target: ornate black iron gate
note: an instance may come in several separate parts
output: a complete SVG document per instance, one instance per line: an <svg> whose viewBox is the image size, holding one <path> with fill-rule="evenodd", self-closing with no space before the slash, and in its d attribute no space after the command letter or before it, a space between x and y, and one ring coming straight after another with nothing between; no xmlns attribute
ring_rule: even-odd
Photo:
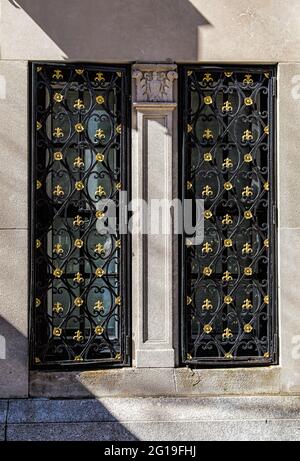
<svg viewBox="0 0 300 461"><path fill-rule="evenodd" d="M130 281L129 236L119 234L119 219L113 233L106 232L108 228L108 198L114 203L118 214L119 196L121 188L128 191L130 119L129 108L130 68L126 66L104 66L85 64L57 64L35 63L31 65L32 112L31 150L32 154L31 223L32 246L31 251L31 350L32 366L36 368L49 367L100 365L118 366L129 364L129 324L130 304L129 293Z"/></svg>
<svg viewBox="0 0 300 461"><path fill-rule="evenodd" d="M204 199L204 239L201 245L191 245L190 236L185 235L182 241L182 342L182 363L194 365L217 365L271 364L277 361L276 280L275 275L276 247L276 221L274 143L274 119L275 67L241 67L189 66L181 67L180 108L180 118L182 125L180 136L182 179L182 198Z"/></svg>

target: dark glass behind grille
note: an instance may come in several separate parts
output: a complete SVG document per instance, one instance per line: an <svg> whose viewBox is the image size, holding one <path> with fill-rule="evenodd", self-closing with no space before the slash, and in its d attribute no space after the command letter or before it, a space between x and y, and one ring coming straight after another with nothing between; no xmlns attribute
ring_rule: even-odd
<svg viewBox="0 0 300 461"><path fill-rule="evenodd" d="M107 226L107 208L102 200L109 199L116 204L117 213L120 189L127 190L129 164L128 157L128 94L129 69L125 66L115 67L76 64L64 65L39 63L32 65L32 178L34 185L32 193L32 263L33 269L32 288L34 295L32 302L32 362L35 367L96 364L119 365L128 363L128 351L124 350L128 331L128 288L129 274L126 253L128 249L127 237L118 234L118 230L113 234L102 232Z"/></svg>
<svg viewBox="0 0 300 461"><path fill-rule="evenodd" d="M274 116L273 112L275 68L245 68L201 66L183 66L181 70L180 117L182 124L180 142L182 153L183 176L182 180L183 198L204 199L204 239L202 245L192 246L187 235L182 239L182 362L193 364L220 364L251 363L264 364L275 363L277 350L275 333L276 317L275 311L276 293L274 286L275 260L275 216L274 151Z"/></svg>

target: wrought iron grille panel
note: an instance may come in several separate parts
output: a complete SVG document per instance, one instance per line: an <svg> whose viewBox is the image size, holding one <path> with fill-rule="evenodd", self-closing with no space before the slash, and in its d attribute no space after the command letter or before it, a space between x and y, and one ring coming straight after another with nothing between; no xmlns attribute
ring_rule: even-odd
<svg viewBox="0 0 300 461"><path fill-rule="evenodd" d="M108 66L72 64L35 63L31 65L32 109L32 133L31 140L32 162L32 183L31 196L32 206L31 293L31 348L32 366L36 368L49 367L100 365L118 366L129 364L128 336L129 332L129 259L127 255L130 243L127 236L120 234L118 217L115 234L103 233L103 227L107 226L108 209L102 199L109 199L114 202L118 213L120 189L128 190L129 158L129 68L125 66Z"/></svg>
<svg viewBox="0 0 300 461"><path fill-rule="evenodd" d="M204 199L204 239L202 245L192 245L190 235L184 235L182 242L182 348L182 362L191 365L212 365L271 364L277 361L275 262L276 214L274 172L274 118L275 68L242 67L182 66L181 71L180 106L182 160L182 198Z"/></svg>

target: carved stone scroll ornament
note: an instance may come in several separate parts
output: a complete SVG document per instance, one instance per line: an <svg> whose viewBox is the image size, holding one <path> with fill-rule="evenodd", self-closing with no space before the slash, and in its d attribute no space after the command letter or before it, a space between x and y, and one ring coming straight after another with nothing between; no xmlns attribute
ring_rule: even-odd
<svg viewBox="0 0 300 461"><path fill-rule="evenodd" d="M136 81L136 102L173 102L173 80L179 76L175 70L177 66L151 66L147 67L144 65L139 68L135 68L133 72L133 77Z"/></svg>

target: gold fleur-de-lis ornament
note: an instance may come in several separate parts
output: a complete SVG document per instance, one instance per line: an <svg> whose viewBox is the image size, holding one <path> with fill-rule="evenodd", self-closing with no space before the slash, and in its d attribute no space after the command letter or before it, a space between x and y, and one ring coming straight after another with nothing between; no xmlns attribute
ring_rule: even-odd
<svg viewBox="0 0 300 461"><path fill-rule="evenodd" d="M93 306L94 311L99 312L103 311L104 309L104 305L102 301L99 300L95 302L94 307Z"/></svg>
<svg viewBox="0 0 300 461"><path fill-rule="evenodd" d="M232 217L228 214L225 214L225 215L222 220L222 224L225 225L225 224L228 225L233 223Z"/></svg>
<svg viewBox="0 0 300 461"><path fill-rule="evenodd" d="M202 79L202 82L208 82L213 81L213 79L211 75L211 73L204 73L204 75Z"/></svg>
<svg viewBox="0 0 300 461"><path fill-rule="evenodd" d="M226 160L225 158L222 164L222 167L225 168L229 169L229 168L233 167L233 163L231 159L227 157Z"/></svg>
<svg viewBox="0 0 300 461"><path fill-rule="evenodd" d="M83 341L84 338L82 332L79 330L77 330L74 335L73 338L73 340L77 340L75 341L79 342Z"/></svg>
<svg viewBox="0 0 300 461"><path fill-rule="evenodd" d="M249 244L248 242L244 244L242 250L242 254L249 254L253 252L250 242Z"/></svg>
<svg viewBox="0 0 300 461"><path fill-rule="evenodd" d="M95 133L95 138L96 138L100 140L105 139L105 134L103 129L97 129Z"/></svg>
<svg viewBox="0 0 300 461"><path fill-rule="evenodd" d="M242 309L244 309L248 310L252 308L253 306L253 305L250 299L246 298L243 302L242 307Z"/></svg>
<svg viewBox="0 0 300 461"><path fill-rule="evenodd" d="M253 79L251 74L245 74L243 81L243 82L245 85L249 85L249 84L253 83Z"/></svg>
<svg viewBox="0 0 300 461"><path fill-rule="evenodd" d="M103 75L103 72L98 72L95 77L94 80L99 82L104 81L105 81L105 79Z"/></svg>
<svg viewBox="0 0 300 461"><path fill-rule="evenodd" d="M212 130L207 128L207 129L204 130L203 135L203 139L210 140L208 139L213 139L213 134Z"/></svg>
<svg viewBox="0 0 300 461"><path fill-rule="evenodd" d="M233 337L233 334L231 329L227 327L228 328L225 328L222 334L222 339L229 339Z"/></svg>
<svg viewBox="0 0 300 461"><path fill-rule="evenodd" d="M73 107L79 110L83 110L85 107L84 103L82 99L76 99L74 103Z"/></svg>
<svg viewBox="0 0 300 461"><path fill-rule="evenodd" d="M53 132L53 136L56 138L60 138L64 137L64 134L62 128L58 127L54 129Z"/></svg>
<svg viewBox="0 0 300 461"><path fill-rule="evenodd" d="M53 251L53 253L56 253L58 255L65 253L64 252L62 245L60 243L56 243L54 246Z"/></svg>
<svg viewBox="0 0 300 461"><path fill-rule="evenodd" d="M58 80L63 79L63 75L61 70L59 69L55 69L53 72L52 78Z"/></svg>
<svg viewBox="0 0 300 461"><path fill-rule="evenodd" d="M211 187L212 186L206 185L203 188L202 193L202 197L208 197L213 195L213 191Z"/></svg>
<svg viewBox="0 0 300 461"><path fill-rule="evenodd" d="M244 131L242 137L242 141L249 141L253 140L253 135L251 131L251 130L246 129L248 130L246 130Z"/></svg>
<svg viewBox="0 0 300 461"><path fill-rule="evenodd" d="M53 195L59 197L60 197L64 196L64 191L62 187L63 186L57 185L56 185L53 191Z"/></svg>
<svg viewBox="0 0 300 461"><path fill-rule="evenodd" d="M53 308L53 312L55 312L57 314L61 313L62 311L63 313L63 307L61 303L60 302L56 302L55 304L54 302Z"/></svg>
<svg viewBox="0 0 300 461"><path fill-rule="evenodd" d="M202 307L203 310L210 310L214 307L213 306L211 302L207 297L203 302Z"/></svg>
<svg viewBox="0 0 300 461"><path fill-rule="evenodd" d="M106 194L105 190L103 186L99 185L96 190L95 192L95 196L105 197L106 195Z"/></svg>
<svg viewBox="0 0 300 461"><path fill-rule="evenodd" d="M83 225L84 223L84 221L80 215L78 215L74 218L73 222L73 226L75 227L79 227Z"/></svg>
<svg viewBox="0 0 300 461"><path fill-rule="evenodd" d="M222 277L222 281L224 281L228 282L233 280L233 279L230 272L229 271L225 271Z"/></svg>
<svg viewBox="0 0 300 461"><path fill-rule="evenodd" d="M99 254L101 255L105 254L105 252L104 245L100 243L96 244L94 251L94 252Z"/></svg>
<svg viewBox="0 0 300 461"><path fill-rule="evenodd" d="M73 163L74 167L80 168L84 167L84 163L83 159L79 156L77 157L76 157Z"/></svg>
<svg viewBox="0 0 300 461"><path fill-rule="evenodd" d="M227 100L222 106L222 112L232 112L233 109L232 104L232 103Z"/></svg>
<svg viewBox="0 0 300 461"><path fill-rule="evenodd" d="M243 189L242 194L243 197L249 197L253 196L253 188L249 186L245 186Z"/></svg>
<svg viewBox="0 0 300 461"><path fill-rule="evenodd" d="M79 272L78 271L75 275L75 278L74 276L73 281L79 284L83 283L84 281L84 279L81 273Z"/></svg>
<svg viewBox="0 0 300 461"><path fill-rule="evenodd" d="M202 253L207 253L207 254L213 251L212 246L209 242L205 242L203 245L202 249Z"/></svg>

